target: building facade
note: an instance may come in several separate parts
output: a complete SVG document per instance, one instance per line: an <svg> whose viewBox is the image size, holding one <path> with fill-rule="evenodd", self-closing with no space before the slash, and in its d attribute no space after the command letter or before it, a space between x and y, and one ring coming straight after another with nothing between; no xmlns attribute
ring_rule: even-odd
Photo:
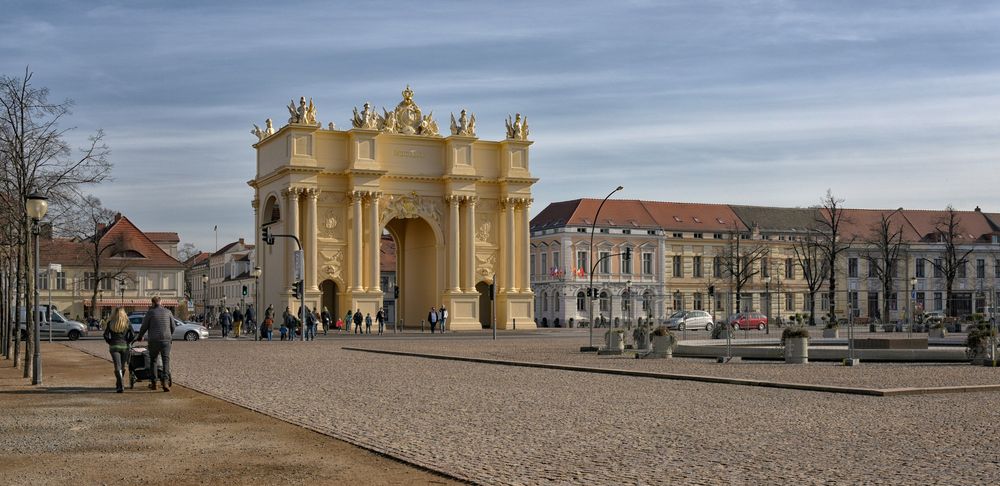
<svg viewBox="0 0 1000 486"><path fill-rule="evenodd" d="M96 228L96 235L84 240L47 237L42 237L39 242L39 262L42 272L39 276L38 283L41 301L45 303L51 298L52 305L69 317L80 318L90 315L105 319L115 307L121 306L129 312L148 309L152 295L160 296L162 305L175 311L184 300L184 265L170 254L172 248L176 255L177 233L143 233L127 218L118 213L110 225ZM91 312L91 303L96 303L95 311ZM50 264L59 270L50 272ZM95 261L99 263L95 274Z"/></svg>
<svg viewBox="0 0 1000 486"><path fill-rule="evenodd" d="M738 310L764 312L773 319L810 314L810 290L800 255L810 239L815 239L824 213L821 208L788 208L619 200L608 200L594 222L600 200L582 199L551 204L531 221L531 271L539 326L571 326L594 319L603 322L643 317L661 320L676 310L707 310L721 319ZM838 318L852 315L889 321L904 320L917 313L939 311L961 316L993 308L1000 299L1000 254L998 216L977 211L957 211L956 253L967 261L957 269L950 301L941 262L947 259L941 230L949 211L845 209L841 231L843 241L849 245L836 263L837 288L833 298ZM884 216L899 235L899 252L892 273L893 290L887 293L871 268L880 266L876 242L879 223ZM738 296L730 266L738 244L746 251L760 249L751 260ZM827 313L832 305L825 277L813 295L816 316ZM593 312L587 291L593 276ZM628 263L621 257L630 249L632 259Z"/></svg>
<svg viewBox="0 0 1000 486"><path fill-rule="evenodd" d="M488 284L497 283L496 315L498 328L509 327L516 318L524 325L533 322L533 299L528 268L528 234L531 187L536 180L531 176L527 122L518 115L507 122L507 139L498 142L481 140L476 136L475 115L452 116L451 136L441 136L432 114L423 115L408 86L396 107L378 114L370 104L355 110L351 130L337 130L331 123L324 128L316 119L315 107L303 98L289 106L289 123L280 129L256 130L257 172L249 184L255 191L254 205L257 227L267 227L273 234L295 236L300 243L287 236L277 236L273 245L259 246L258 257L262 270L262 305L293 306L291 288L294 281L293 255L301 243L304 256L304 281L306 306L328 308L333 315L343 315L348 308L374 313L385 301L379 251L383 234L391 235L396 247L396 279L400 294L393 301L398 322L407 327L418 327L431 306L446 305L450 311L450 329L479 329L492 321Z"/></svg>

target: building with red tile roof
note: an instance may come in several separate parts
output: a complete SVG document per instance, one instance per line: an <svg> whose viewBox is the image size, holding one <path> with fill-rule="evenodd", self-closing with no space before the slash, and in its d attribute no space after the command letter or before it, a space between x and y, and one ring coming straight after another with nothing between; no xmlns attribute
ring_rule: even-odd
<svg viewBox="0 0 1000 486"><path fill-rule="evenodd" d="M809 292L795 250L817 236L824 213L819 207L793 208L608 199L597 215L600 199L578 199L550 204L530 221L531 245L530 271L539 326L568 325L590 320L591 304L587 292L594 258L600 260L594 273L594 318L621 321L641 316L660 320L676 310L707 310L715 312L717 320L735 310L736 297L731 295L731 281L718 264L737 234L749 246L761 245L767 250L739 300L743 310L764 310L774 318L809 312ZM1000 300L1000 213L984 213L980 210L954 212L959 223L955 241L967 260L953 283L953 291L949 299L944 279L936 269L946 248L941 239L948 210L845 208L840 241L851 246L838 261L837 315L844 318L847 307L858 318L881 318L879 310L888 301L891 305L888 320L907 320L913 315L928 311L946 311L959 316L994 307ZM887 294L868 268L882 218L888 219L890 228L901 233L901 251L892 292ZM815 295L817 315L829 310L830 303L825 286ZM621 255L630 251L634 256L630 264Z"/></svg>
<svg viewBox="0 0 1000 486"><path fill-rule="evenodd" d="M150 304L150 298L155 295L161 296L161 304L174 310L184 302L184 265L171 255L126 217L118 214L110 226L98 228L96 236L83 240L60 238L41 238L39 264L43 269L52 264L62 267L60 272L52 272L40 278L39 285L47 296L50 287L53 305L69 316L84 316L88 313L96 290L97 315L107 315L113 307L122 306L128 311L146 309ZM153 233L160 235L177 233ZM95 275L95 264L99 268Z"/></svg>

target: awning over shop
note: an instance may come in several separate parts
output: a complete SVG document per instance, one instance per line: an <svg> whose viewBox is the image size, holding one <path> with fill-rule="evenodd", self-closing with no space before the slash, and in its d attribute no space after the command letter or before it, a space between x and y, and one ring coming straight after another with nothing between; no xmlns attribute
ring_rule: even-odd
<svg viewBox="0 0 1000 486"><path fill-rule="evenodd" d="M151 301L150 298L103 298L97 300L97 307L147 307L151 305ZM176 307L179 302L175 299L161 299L161 306L168 307ZM92 304L90 298L83 301L85 307L88 307Z"/></svg>

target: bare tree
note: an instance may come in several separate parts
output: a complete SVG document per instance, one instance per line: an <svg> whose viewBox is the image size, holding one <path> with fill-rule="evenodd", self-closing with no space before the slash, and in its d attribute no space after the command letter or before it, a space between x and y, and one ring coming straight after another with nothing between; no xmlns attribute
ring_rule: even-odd
<svg viewBox="0 0 1000 486"><path fill-rule="evenodd" d="M836 198L828 188L826 195L821 199L821 203L817 210L816 226L817 234L816 242L820 249L829 269L827 273L829 304L829 318L832 323L836 318L836 264L839 256L853 245L855 237L845 238L842 232L842 225L851 221L846 217L845 210L842 205L845 200Z"/></svg>
<svg viewBox="0 0 1000 486"><path fill-rule="evenodd" d="M939 261L929 261L935 270L943 274L946 282L946 314L951 317L956 317L956 310L953 305L953 285L960 268L964 268L968 261L968 257L972 253L972 249L964 251L959 250L957 240L963 232L961 225L961 217L952 205L947 205L945 214L940 217L935 224L935 233L938 243L944 243L944 257Z"/></svg>
<svg viewBox="0 0 1000 486"><path fill-rule="evenodd" d="M83 197L77 206L68 213L67 223L59 230L62 234L82 243L84 248L83 253L90 270L90 275L85 277L85 287L91 290L91 303L88 317L93 317L93 313L97 306L98 293L102 284L109 283L123 276L128 276L129 258L118 259L115 265L105 266L107 259L123 248L121 237L110 238L105 236L114 221L117 212L103 207L99 199L89 195Z"/></svg>
<svg viewBox="0 0 1000 486"><path fill-rule="evenodd" d="M29 235L31 223L24 209L24 202L28 195L36 192L47 195L55 202L68 198L79 185L102 182L108 175L112 166L108 160L109 150L103 142L103 133L99 130L89 138L89 142L76 157L64 137L73 128L60 128L59 123L70 113L71 101L49 103L47 89L33 86L31 74L26 67L23 77L0 76L0 182L0 188L9 202L10 221L16 221L23 235ZM25 301L26 317L30 316L27 331L33 333L37 324L37 313L33 311L36 303L32 301L35 278L34 271L26 271L33 261L33 249L30 244L22 244L23 259L19 271L25 275ZM28 376L28 360L25 360L25 377ZM29 343L26 355L32 351Z"/></svg>
<svg viewBox="0 0 1000 486"><path fill-rule="evenodd" d="M802 270L803 278L806 282L808 293L809 324L815 326L815 297L820 291L829 271L829 262L825 259L825 254L815 235L810 235L801 238L792 246L796 265Z"/></svg>
<svg viewBox="0 0 1000 486"><path fill-rule="evenodd" d="M870 275L878 279L881 285L882 294L882 321L887 321L889 317L889 297L894 291L894 280L897 276L897 268L899 257L903 248L902 235L903 231L901 223L894 230L891 223L892 213L887 214L883 213L880 217L880 221L872 228L871 236L865 242L865 250L861 256L868 262Z"/></svg>
<svg viewBox="0 0 1000 486"><path fill-rule="evenodd" d="M740 304L743 288L751 281L753 277L761 272L761 267L758 263L768 256L769 251L767 247L750 239L750 232L742 232L735 228L730 235L729 241L723 248L720 261L725 275L729 276L735 295L736 313L741 311Z"/></svg>
<svg viewBox="0 0 1000 486"><path fill-rule="evenodd" d="M199 254L200 250L197 249L194 244L190 243L183 243L178 250L178 260L181 262L187 262L191 258Z"/></svg>

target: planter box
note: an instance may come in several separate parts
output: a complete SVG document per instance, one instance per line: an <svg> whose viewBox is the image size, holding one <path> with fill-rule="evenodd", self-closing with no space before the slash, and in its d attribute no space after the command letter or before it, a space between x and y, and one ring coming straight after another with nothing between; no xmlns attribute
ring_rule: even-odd
<svg viewBox="0 0 1000 486"><path fill-rule="evenodd" d="M785 340L784 354L785 362L792 364L803 364L808 363L808 338L790 338Z"/></svg>
<svg viewBox="0 0 1000 486"><path fill-rule="evenodd" d="M652 335L652 350L651 357L660 358L671 358L674 342L674 336L660 336Z"/></svg>
<svg viewBox="0 0 1000 486"><path fill-rule="evenodd" d="M617 332L612 332L608 334L608 350L612 352L616 352L620 354L624 352L625 346L624 334Z"/></svg>
<svg viewBox="0 0 1000 486"><path fill-rule="evenodd" d="M835 328L833 329L824 329L823 332L823 337L826 338L839 338L839 329Z"/></svg>

